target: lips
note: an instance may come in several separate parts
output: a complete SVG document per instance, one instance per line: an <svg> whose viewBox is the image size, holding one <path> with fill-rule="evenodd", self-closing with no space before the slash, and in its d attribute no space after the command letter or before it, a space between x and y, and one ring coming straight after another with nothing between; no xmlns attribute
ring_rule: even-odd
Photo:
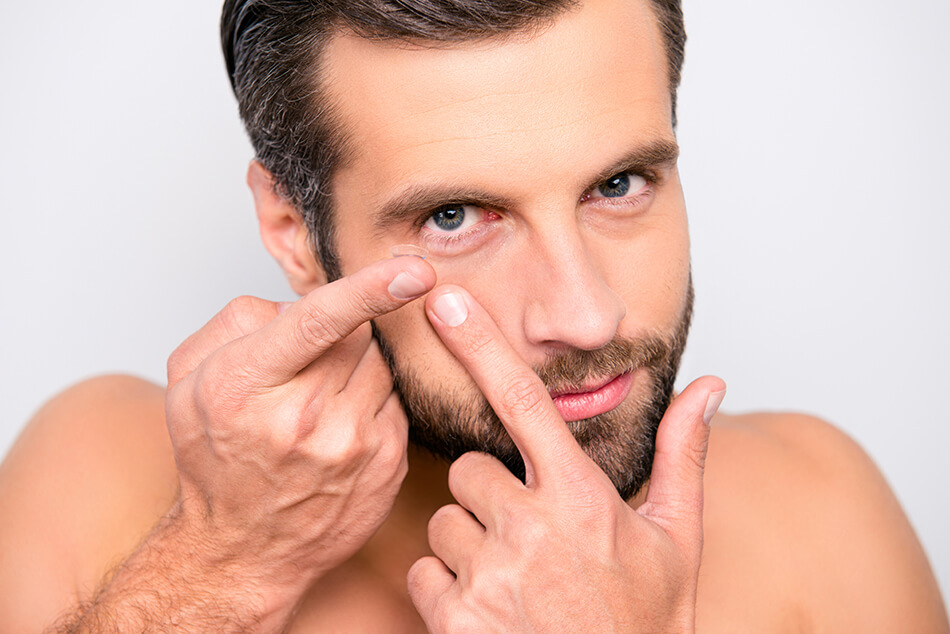
<svg viewBox="0 0 950 634"><path fill-rule="evenodd" d="M629 393L632 386L634 376L633 372L628 372L607 380L587 386L575 389L555 391L551 393L552 399L561 416L565 421L570 422L589 418L610 411L622 403Z"/></svg>

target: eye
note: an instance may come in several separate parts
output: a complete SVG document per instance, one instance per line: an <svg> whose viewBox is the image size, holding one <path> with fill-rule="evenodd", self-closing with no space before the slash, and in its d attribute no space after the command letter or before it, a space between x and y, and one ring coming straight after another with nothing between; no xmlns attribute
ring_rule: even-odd
<svg viewBox="0 0 950 634"><path fill-rule="evenodd" d="M429 230L440 234L459 234L472 227L485 218L486 212L472 205L450 204L442 207L433 212L423 226Z"/></svg>
<svg viewBox="0 0 950 634"><path fill-rule="evenodd" d="M420 217L421 225L416 225L421 231L420 239L432 255L456 255L477 247L497 231L501 217L497 213L478 204L450 203L436 208Z"/></svg>
<svg viewBox="0 0 950 634"><path fill-rule="evenodd" d="M590 198L621 198L642 192L649 184L645 177L629 172L621 172L609 178L598 185L590 194Z"/></svg>

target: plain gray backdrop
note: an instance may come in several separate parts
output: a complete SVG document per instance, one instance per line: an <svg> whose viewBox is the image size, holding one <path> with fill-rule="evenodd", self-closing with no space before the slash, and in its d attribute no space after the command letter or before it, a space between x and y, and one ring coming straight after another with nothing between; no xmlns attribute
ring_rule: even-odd
<svg viewBox="0 0 950 634"><path fill-rule="evenodd" d="M947 414L950 298L950 205L947 201L950 137L950 1L802 0L685 0L689 44L680 105L681 170L690 212L697 300L694 327L680 381L712 372L729 383L724 411L800 410L828 419L857 439L878 463L910 516L938 574L946 598L950 583L950 505L947 492L950 418ZM165 359L174 348L237 294L291 300L292 294L258 240L251 199L242 181L251 154L230 92L217 42L218 0L3 2L0 42L0 334L0 454L5 452L38 405L65 386L92 375L123 371L163 383Z"/></svg>

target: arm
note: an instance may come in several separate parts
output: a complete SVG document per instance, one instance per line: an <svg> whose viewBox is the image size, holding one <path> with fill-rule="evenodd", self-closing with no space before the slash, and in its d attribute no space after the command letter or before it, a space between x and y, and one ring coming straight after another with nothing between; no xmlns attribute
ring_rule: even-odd
<svg viewBox="0 0 950 634"><path fill-rule="evenodd" d="M370 537L388 513L406 470L406 422L386 367L366 321L401 306L431 287L435 276L430 266L417 258L400 258L377 263L351 276L317 289L288 308L251 297L234 302L183 344L169 359L169 385L164 403L177 470L179 494L170 511L94 597L63 622L67 632L149 631L173 626L186 631L280 631L291 621L297 602L312 583L350 557ZM415 280L413 297L405 297L406 285L391 284L403 272Z"/></svg>
<svg viewBox="0 0 950 634"><path fill-rule="evenodd" d="M166 631L170 625L187 631L241 632L252 631L280 631L287 620L285 604L294 605L296 596L279 596L243 562L227 556L213 543L203 543L201 531L187 528L187 519L178 505L165 515L140 546L104 581L102 589L91 599L80 603L74 611L58 620L49 631L57 633L112 633Z"/></svg>

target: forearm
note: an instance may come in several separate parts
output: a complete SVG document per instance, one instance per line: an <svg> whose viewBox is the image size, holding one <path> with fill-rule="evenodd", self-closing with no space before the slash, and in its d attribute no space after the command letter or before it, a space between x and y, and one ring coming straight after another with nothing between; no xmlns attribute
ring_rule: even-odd
<svg viewBox="0 0 950 634"><path fill-rule="evenodd" d="M165 632L171 630L183 632L280 632L286 629L301 593L264 582L264 576L208 541L195 536L195 531L183 528L176 515L166 516L139 547L114 573L90 600L81 602L71 613L58 620L48 633L84 634L88 633Z"/></svg>

